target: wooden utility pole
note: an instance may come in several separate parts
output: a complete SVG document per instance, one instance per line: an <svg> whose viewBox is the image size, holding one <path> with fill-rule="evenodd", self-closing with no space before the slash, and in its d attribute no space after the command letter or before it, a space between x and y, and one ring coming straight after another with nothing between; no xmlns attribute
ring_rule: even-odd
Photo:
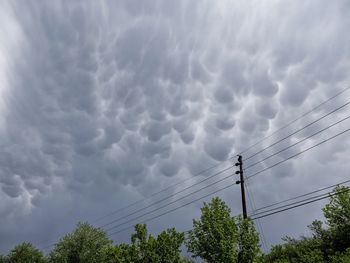
<svg viewBox="0 0 350 263"><path fill-rule="evenodd" d="M247 217L246 201L245 196L244 178L243 173L243 163L242 156L240 155L238 155L238 162L234 165L239 166L239 171L235 171L237 172L235 173L240 175L240 180L235 182L237 183L235 184L240 184L241 186L241 192L242 202L243 218L246 219Z"/></svg>

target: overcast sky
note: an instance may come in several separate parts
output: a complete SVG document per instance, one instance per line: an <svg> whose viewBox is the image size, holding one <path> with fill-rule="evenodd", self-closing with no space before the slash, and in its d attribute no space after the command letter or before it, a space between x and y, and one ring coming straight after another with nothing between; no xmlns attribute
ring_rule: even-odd
<svg viewBox="0 0 350 263"><path fill-rule="evenodd" d="M326 1L282 1L188 0L48 1L4 1L0 3L0 252L5 253L18 242L29 241L40 247L50 244L72 229L79 220L90 222L118 208L146 197L172 184L192 177L201 170L223 161L349 86L350 54L350 2L346 0ZM350 143L349 133L249 180L249 189L258 207L349 179ZM321 208L324 201L263 219L261 223L268 246L278 243L284 235L298 236L307 233L307 226L313 219L322 218ZM174 226L181 230L189 230L193 219L200 215L201 201L148 223L152 233ZM248 152L246 157L350 100L350 90ZM260 159L348 115L350 110L346 107L302 132L249 160L247 164ZM246 172L248 176L350 126L349 120ZM239 185L218 193L230 206L234 215L241 211ZM174 207L234 182L234 177L169 207ZM111 236L117 243L129 240L131 230ZM213 170L195 178L202 179L212 174ZM233 169L215 178L221 178L233 173ZM185 186L165 192L164 197ZM224 162L215 171L228 167ZM117 213L104 222L121 216Z"/></svg>

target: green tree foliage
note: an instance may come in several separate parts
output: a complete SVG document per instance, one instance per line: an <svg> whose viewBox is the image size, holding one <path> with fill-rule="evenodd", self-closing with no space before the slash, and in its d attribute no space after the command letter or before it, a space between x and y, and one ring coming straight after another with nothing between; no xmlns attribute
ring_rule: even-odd
<svg viewBox="0 0 350 263"><path fill-rule="evenodd" d="M135 262L135 254L132 253L130 245L122 243L122 244L114 246L112 245L108 246L103 249L103 254L101 258L101 262L108 263L124 263Z"/></svg>
<svg viewBox="0 0 350 263"><path fill-rule="evenodd" d="M134 258L133 262L142 262L146 263L157 262L159 259L159 255L157 255L156 250L157 243L155 238L151 235L148 235L147 228L145 224L141 225L142 224L139 224L135 226L135 233L131 235L131 240L132 244L130 248L131 248L131 254Z"/></svg>
<svg viewBox="0 0 350 263"><path fill-rule="evenodd" d="M331 263L350 263L350 248L348 248L345 252L341 253L337 252L335 255L331 256Z"/></svg>
<svg viewBox="0 0 350 263"><path fill-rule="evenodd" d="M253 262L256 257L256 255L258 255L260 251L259 242L259 235L252 220L248 219L244 219L240 216L236 218L237 220L239 239L238 246L239 244L238 257L238 262L241 263L249 263Z"/></svg>
<svg viewBox="0 0 350 263"><path fill-rule="evenodd" d="M181 262L181 252L180 248L182 244L184 241L184 233L181 233L177 232L175 228L170 228L172 229L166 229L168 230L162 232L158 235L157 240L156 253L159 255L160 261L158 261L164 263Z"/></svg>
<svg viewBox="0 0 350 263"><path fill-rule="evenodd" d="M200 220L193 220L193 230L190 231L187 243L187 247L194 257L199 257L209 262L215 262L219 263L228 262L237 262L238 252L238 239L239 239L237 226L234 219L230 214L230 210L225 203L218 198L213 198L210 204L204 203L204 205L201 209L202 214L201 215Z"/></svg>
<svg viewBox="0 0 350 263"><path fill-rule="evenodd" d="M177 232L174 227L162 232L156 237L148 234L146 225L139 224L135 226L135 231L131 237L131 244L121 244L114 247L109 247L105 252L105 258L109 259L105 262L111 262L122 263L126 262L143 263L169 263L186 262L181 259L181 252L180 248L184 240L184 234Z"/></svg>
<svg viewBox="0 0 350 263"><path fill-rule="evenodd" d="M350 247L350 192L348 187L342 186L336 188L334 192L338 193L330 198L330 203L326 205L323 209L324 215L326 219L326 223L328 226L329 235L331 238L332 242L329 244L335 252L343 252Z"/></svg>
<svg viewBox="0 0 350 263"><path fill-rule="evenodd" d="M3 257L2 262L0 259L0 262L13 263L43 263L47 262L42 252L35 248L31 243L27 243L25 242L18 245L13 249L10 252L7 256L8 257Z"/></svg>
<svg viewBox="0 0 350 263"><path fill-rule="evenodd" d="M203 259L207 262L225 263L246 262L252 262L259 250L258 243L259 239L253 224L249 219L245 220L239 217L237 218L231 217L229 208L220 198L216 197L209 203L204 203L204 205L201 209L202 214L200 220L193 220L193 230L190 231L188 240L186 243L189 251L193 253L193 257L199 257Z"/></svg>
<svg viewBox="0 0 350 263"><path fill-rule="evenodd" d="M323 209L327 228L323 228L323 223L316 219L309 227L312 233L312 237L303 237L299 240L293 239L288 237L284 239L285 243L281 245L274 246L271 250L269 254L264 256L262 262L282 263L280 262L320 263L324 262L331 263L350 263L350 192L348 187L341 186L343 187L337 187L333 190L336 195L331 196L330 201Z"/></svg>
<svg viewBox="0 0 350 263"><path fill-rule="evenodd" d="M66 235L57 243L52 251L49 256L50 262L57 263L99 263L104 254L106 247L110 246L112 242L107 238L106 233L102 230L95 228L87 223L78 223L76 229L71 233Z"/></svg>
<svg viewBox="0 0 350 263"><path fill-rule="evenodd" d="M284 244L275 246L273 247L268 255L266 255L263 262L279 263L283 262L298 263L320 263L324 262L322 253L319 249L318 243L312 238L306 238L304 237L299 240L287 237L283 239L285 242Z"/></svg>

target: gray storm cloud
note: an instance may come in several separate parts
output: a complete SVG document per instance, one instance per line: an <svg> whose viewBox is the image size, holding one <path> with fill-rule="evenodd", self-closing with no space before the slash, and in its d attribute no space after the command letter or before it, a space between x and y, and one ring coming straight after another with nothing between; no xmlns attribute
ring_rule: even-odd
<svg viewBox="0 0 350 263"><path fill-rule="evenodd" d="M348 85L350 64L350 36L346 32L350 25L349 11L350 7L347 1L318 4L310 1L261 2L257 1L104 1L65 2L57 0L41 3L16 1L0 4L0 84L0 125L0 216L5 220L0 228L1 244L0 249L5 250L24 237L36 241L55 237L59 230L66 230L80 217L94 217L94 211L107 212L168 185L178 178L186 179L207 167L230 157ZM310 179L319 176L320 171L340 170L339 176L314 182L316 188L346 176L343 157L347 152L348 139L344 137L333 144L305 157L305 161L291 162L266 173L264 180L250 183L257 200L264 204L296 192L295 185L306 182L299 190L305 189ZM16 222L27 222L21 237L15 227ZM276 243L283 233L269 233L270 243ZM277 156L275 162L301 149L301 145L295 149ZM66 219L53 234L49 229L63 218ZM309 120L320 116L330 110L326 108L315 113ZM45 227L37 237L32 236L41 223ZM295 224L291 230L304 229L303 221ZM254 149L258 150L273 142L272 138ZM255 169L261 169L275 161L269 160ZM239 212L239 202L234 202L234 211ZM347 101L344 94L336 103ZM263 221L266 228L271 229L269 222ZM291 139L284 142L284 147L292 143ZM267 188L276 193L266 195ZM340 117L347 113L343 111L335 116ZM51 212L47 219L40 217ZM332 163L323 162L329 157ZM325 158L325 151L332 155ZM311 161L315 167L310 169Z"/></svg>

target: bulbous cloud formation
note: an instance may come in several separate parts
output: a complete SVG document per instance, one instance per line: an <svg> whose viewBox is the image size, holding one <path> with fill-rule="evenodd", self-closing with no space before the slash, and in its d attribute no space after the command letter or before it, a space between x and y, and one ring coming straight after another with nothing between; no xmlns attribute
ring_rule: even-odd
<svg viewBox="0 0 350 263"><path fill-rule="evenodd" d="M122 206L125 202L158 190L179 178L189 178L202 169L225 160L272 131L341 90L349 84L350 55L350 35L346 33L350 25L348 0L318 4L310 1L184 1L62 1L56 0L43 2L13 1L0 4L0 125L0 215L4 223L0 226L1 249L5 250L22 238L15 226L17 222L27 222L21 232L29 239L44 220L46 226L37 239L53 237L49 229L65 216L73 219L65 221L67 225L80 216L113 210L109 205ZM266 196L266 182L282 178L275 190L287 195L296 192L289 187L307 179L297 176L308 170L315 177L325 160L324 149L330 150L332 163L327 163L327 169L343 171L337 177L323 182L332 182L345 176L344 158L349 140L343 137L341 143L335 143L298 163L292 162L268 172L263 183L256 182L253 190L267 202L284 195ZM327 108L314 113L315 118L326 112ZM50 224L42 217L51 213ZM346 93L335 102L346 101ZM292 143L292 139L284 142L284 147ZM315 168L307 168L312 161ZM68 228L61 225L58 229Z"/></svg>

